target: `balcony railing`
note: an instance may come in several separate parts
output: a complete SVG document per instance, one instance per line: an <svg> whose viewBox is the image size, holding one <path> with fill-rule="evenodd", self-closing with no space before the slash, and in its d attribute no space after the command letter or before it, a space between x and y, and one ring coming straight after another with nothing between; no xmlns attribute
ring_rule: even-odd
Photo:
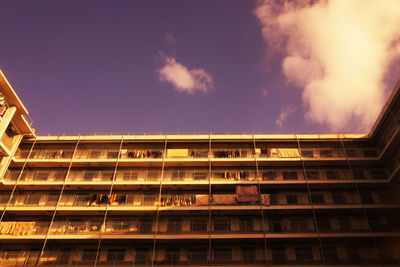
<svg viewBox="0 0 400 267"><path fill-rule="evenodd" d="M341 148L303 148L299 149L294 147L292 148L267 148L259 147L255 149L245 148L232 148L226 147L224 148L213 148L210 154L208 149L190 149L186 148L176 149L167 149L165 158L175 158L179 159L184 158L202 158L231 159L258 158L263 159L268 158L279 159L306 159L353 158L374 158L379 156L375 149L346 149L346 152ZM131 159L160 159L164 157L164 153L163 149L136 149L122 148L120 151L118 148L106 149L94 149L78 148L75 153L74 159L115 160L119 158L124 160ZM33 149L29 157L31 159L42 159L50 160L71 159L73 154L73 149ZM16 158L21 159L26 159L30 151L29 149L20 149L16 154Z"/></svg>

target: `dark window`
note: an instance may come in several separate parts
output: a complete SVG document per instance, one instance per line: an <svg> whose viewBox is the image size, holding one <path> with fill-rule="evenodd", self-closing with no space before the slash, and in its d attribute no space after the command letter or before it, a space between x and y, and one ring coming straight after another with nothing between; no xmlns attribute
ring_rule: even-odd
<svg viewBox="0 0 400 267"><path fill-rule="evenodd" d="M322 232L330 231L331 229L330 222L328 218L324 217L321 217L317 218L317 220L318 230Z"/></svg>
<svg viewBox="0 0 400 267"><path fill-rule="evenodd" d="M327 179L329 179L334 180L339 179L339 175L337 170L325 170L326 175Z"/></svg>
<svg viewBox="0 0 400 267"><path fill-rule="evenodd" d="M84 249L82 256L82 261L95 261L97 253L97 250L95 249Z"/></svg>
<svg viewBox="0 0 400 267"><path fill-rule="evenodd" d="M214 223L214 231L217 231L226 232L230 231L230 220L215 220Z"/></svg>
<svg viewBox="0 0 400 267"><path fill-rule="evenodd" d="M334 204L345 204L346 200L345 202L345 197L343 192L339 191L333 191L332 194L332 199Z"/></svg>
<svg viewBox="0 0 400 267"><path fill-rule="evenodd" d="M303 261L309 261L313 260L313 257L312 248L295 248L296 258L296 260Z"/></svg>
<svg viewBox="0 0 400 267"><path fill-rule="evenodd" d="M241 247L240 250L241 250L241 254L242 264L250 264L255 263L256 256L256 252L254 247Z"/></svg>
<svg viewBox="0 0 400 267"><path fill-rule="evenodd" d="M352 171L354 179L365 179L365 174L363 170L354 170Z"/></svg>
<svg viewBox="0 0 400 267"><path fill-rule="evenodd" d="M274 232L275 233L281 233L282 231L282 222L280 218L271 218L269 221L269 225L270 231Z"/></svg>
<svg viewBox="0 0 400 267"><path fill-rule="evenodd" d="M48 171L38 171L36 176L36 180L39 181L47 181L49 176L50 176L50 172Z"/></svg>
<svg viewBox="0 0 400 267"><path fill-rule="evenodd" d="M193 175L194 180L206 180L207 176L207 173L205 172L194 172Z"/></svg>
<svg viewBox="0 0 400 267"><path fill-rule="evenodd" d="M157 180L160 176L160 172L156 171L149 171L147 174L147 180L152 181L153 181Z"/></svg>
<svg viewBox="0 0 400 267"><path fill-rule="evenodd" d="M272 246L271 249L272 263L275 264L284 264L286 261L286 254L285 247L281 246Z"/></svg>
<svg viewBox="0 0 400 267"><path fill-rule="evenodd" d="M351 226L349 222L349 218L347 217L341 216L343 217L338 217L339 225L340 225L340 229L343 231L347 231L351 230Z"/></svg>
<svg viewBox="0 0 400 267"><path fill-rule="evenodd" d="M181 233L182 229L182 220L178 219L169 219L168 222L167 232L170 233Z"/></svg>
<svg viewBox="0 0 400 267"><path fill-rule="evenodd" d="M373 179L386 179L386 172L383 170L371 170L370 172L372 180Z"/></svg>
<svg viewBox="0 0 400 267"><path fill-rule="evenodd" d="M244 233L253 232L253 222L252 218L240 218L239 220L239 224L240 232Z"/></svg>
<svg viewBox="0 0 400 267"><path fill-rule="evenodd" d="M184 179L185 175L185 171L177 170L176 171L172 171L171 180L175 181L182 180Z"/></svg>
<svg viewBox="0 0 400 267"><path fill-rule="evenodd" d="M357 150L353 149L346 149L347 158L348 157L357 157Z"/></svg>
<svg viewBox="0 0 400 267"><path fill-rule="evenodd" d="M331 149L321 149L320 152L321 157L325 158L329 158L333 157L333 150Z"/></svg>
<svg viewBox="0 0 400 267"><path fill-rule="evenodd" d="M336 247L323 247L322 250L323 250L324 258L326 262L326 263L331 264L337 263L338 259L338 257Z"/></svg>
<svg viewBox="0 0 400 267"><path fill-rule="evenodd" d="M207 230L207 221L205 220L192 220L191 223L191 231L194 232L206 232Z"/></svg>
<svg viewBox="0 0 400 267"><path fill-rule="evenodd" d="M312 150L301 150L301 153L302 157L311 158L315 157L314 156L314 154Z"/></svg>
<svg viewBox="0 0 400 267"><path fill-rule="evenodd" d="M118 158L119 152L118 151L114 151L112 152L108 152L107 154L107 158L115 159Z"/></svg>
<svg viewBox="0 0 400 267"><path fill-rule="evenodd" d="M319 178L319 172L317 171L306 171L306 175L307 179L314 180L320 179Z"/></svg>
<svg viewBox="0 0 400 267"><path fill-rule="evenodd" d="M298 178L298 176L297 172L293 171L285 171L282 173L283 175L284 180L297 180Z"/></svg>
<svg viewBox="0 0 400 267"><path fill-rule="evenodd" d="M96 171L85 171L83 178L84 181L92 181L94 177L95 178L98 174L98 172Z"/></svg>
<svg viewBox="0 0 400 267"><path fill-rule="evenodd" d="M179 261L179 250L178 248L174 248L168 247L165 252L165 263L171 265L177 265Z"/></svg>
<svg viewBox="0 0 400 267"><path fill-rule="evenodd" d="M316 194L311 194L311 200L313 204L322 204L324 203L324 199L323 194L315 193Z"/></svg>
<svg viewBox="0 0 400 267"><path fill-rule="evenodd" d="M108 249L107 257L107 261L112 262L120 261L124 261L125 257L125 250L123 249Z"/></svg>
<svg viewBox="0 0 400 267"><path fill-rule="evenodd" d="M274 180L276 176L274 171L265 171L267 172L262 172L262 179L265 180Z"/></svg>
<svg viewBox="0 0 400 267"><path fill-rule="evenodd" d="M270 196L270 203L271 205L275 205L278 204L278 198L276 193L271 193Z"/></svg>
<svg viewBox="0 0 400 267"><path fill-rule="evenodd" d="M229 264L231 263L232 255L231 249L229 248L224 249L220 248L216 248L213 252L214 252L214 264Z"/></svg>
<svg viewBox="0 0 400 267"><path fill-rule="evenodd" d="M134 261L135 266L138 265L150 264L150 256L149 249L147 248L136 248L135 259L135 263Z"/></svg>
<svg viewBox="0 0 400 267"><path fill-rule="evenodd" d="M377 150L363 150L363 153L365 157L377 157L378 155L376 151Z"/></svg>
<svg viewBox="0 0 400 267"><path fill-rule="evenodd" d="M293 219L290 219L290 223L291 229L292 231L299 232L307 230L307 224L306 219L302 218L297 218Z"/></svg>
<svg viewBox="0 0 400 267"><path fill-rule="evenodd" d="M150 220L140 220L139 223L139 233L151 233L152 231L152 221Z"/></svg>
<svg viewBox="0 0 400 267"><path fill-rule="evenodd" d="M38 205L40 201L41 197L41 195L28 195L25 203L27 205Z"/></svg>
<svg viewBox="0 0 400 267"><path fill-rule="evenodd" d="M288 194L286 195L287 203L288 204L292 204L290 205L297 204L297 195L295 194Z"/></svg>
<svg viewBox="0 0 400 267"><path fill-rule="evenodd" d="M189 250L188 260L190 265L203 264L205 264L207 261L207 249L205 248L201 249L201 248L197 249L193 249Z"/></svg>
<svg viewBox="0 0 400 267"><path fill-rule="evenodd" d="M373 204L374 202L370 192L366 191L361 191L360 194L360 198L361 196L362 203L367 204Z"/></svg>

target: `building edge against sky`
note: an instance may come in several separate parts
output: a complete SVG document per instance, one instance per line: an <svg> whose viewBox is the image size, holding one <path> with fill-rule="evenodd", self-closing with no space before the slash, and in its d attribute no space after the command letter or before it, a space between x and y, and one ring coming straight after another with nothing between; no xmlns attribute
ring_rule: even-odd
<svg viewBox="0 0 400 267"><path fill-rule="evenodd" d="M2 209L0 220L0 261L3 266L15 265L78 266L212 266L216 265L247 266L317 265L322 266L349 265L398 266L400 262L400 200L399 196L400 142L400 81L396 86L369 134L215 134L193 135L127 135L37 136L26 117L28 112L0 71L0 88L5 103L0 108L1 164L0 205Z"/></svg>

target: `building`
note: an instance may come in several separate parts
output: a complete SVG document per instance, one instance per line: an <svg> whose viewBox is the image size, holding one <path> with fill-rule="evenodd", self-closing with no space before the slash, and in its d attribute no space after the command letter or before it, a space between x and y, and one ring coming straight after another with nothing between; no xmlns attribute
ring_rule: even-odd
<svg viewBox="0 0 400 267"><path fill-rule="evenodd" d="M400 266L400 197L399 193L400 143L400 82L396 87L370 134L221 134L189 135L137 135L37 136L26 119L27 111L3 75L0 74L0 87L3 98L0 126L1 131L0 238L0 266L273 266L367 266Z"/></svg>

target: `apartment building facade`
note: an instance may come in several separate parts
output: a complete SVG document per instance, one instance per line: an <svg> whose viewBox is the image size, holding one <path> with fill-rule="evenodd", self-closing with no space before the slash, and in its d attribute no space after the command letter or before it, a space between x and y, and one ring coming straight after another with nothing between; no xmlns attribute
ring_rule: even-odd
<svg viewBox="0 0 400 267"><path fill-rule="evenodd" d="M1 134L0 203L0 266L344 266L400 266L400 198L399 194L400 142L400 97L398 84L370 134L177 134L37 136L25 118L27 112L4 76L0 74L0 84L4 102L0 125Z"/></svg>

